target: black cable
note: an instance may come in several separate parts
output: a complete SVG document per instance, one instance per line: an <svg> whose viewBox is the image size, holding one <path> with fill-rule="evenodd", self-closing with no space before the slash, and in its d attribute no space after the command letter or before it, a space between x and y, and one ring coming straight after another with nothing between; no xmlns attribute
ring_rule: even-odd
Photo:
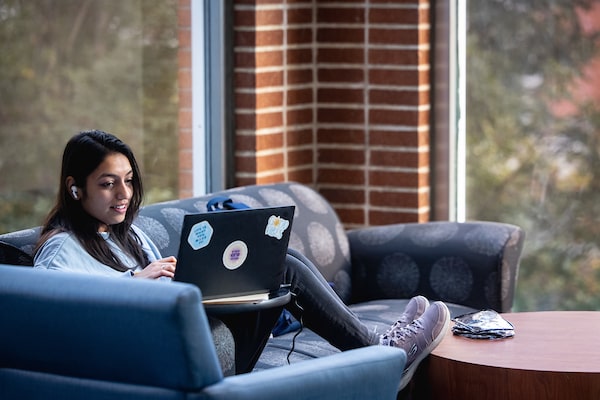
<svg viewBox="0 0 600 400"><path fill-rule="evenodd" d="M286 359L288 366L290 363L290 358L295 348L295 343L296 339L302 331L304 326L303 321L303 313L304 309L298 304L295 293L291 292L290 292L294 299L295 306L300 310L300 315L298 320L300 324L300 328L294 335L292 339L292 345L290 350L287 355Z"/></svg>

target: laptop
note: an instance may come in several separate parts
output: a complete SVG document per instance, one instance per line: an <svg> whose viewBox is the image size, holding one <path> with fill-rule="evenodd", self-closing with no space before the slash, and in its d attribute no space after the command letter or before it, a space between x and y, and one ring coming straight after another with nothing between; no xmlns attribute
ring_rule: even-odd
<svg viewBox="0 0 600 400"><path fill-rule="evenodd" d="M268 299L269 293L279 290L282 281L283 267L289 242L295 207L291 206L254 208L184 215L176 271L173 280L195 284L200 288L205 303L216 302L250 302Z"/></svg>

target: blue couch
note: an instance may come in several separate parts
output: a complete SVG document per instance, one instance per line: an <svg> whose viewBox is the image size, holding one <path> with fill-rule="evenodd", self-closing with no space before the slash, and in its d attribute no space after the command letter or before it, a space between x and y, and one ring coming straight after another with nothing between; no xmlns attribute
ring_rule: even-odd
<svg viewBox="0 0 600 400"><path fill-rule="evenodd" d="M395 399L406 355L401 350L373 346L293 365L224 378L217 357L207 317L201 304L201 294L197 287L187 284L98 277L0 265L0 398L4 400L51 399L145 399L280 399L292 396L299 399L366 399Z"/></svg>
<svg viewBox="0 0 600 400"><path fill-rule="evenodd" d="M346 231L336 213L325 199L310 187L293 182L239 187L209 195L149 205L141 210L135 224L148 234L160 249L163 255L177 255L183 217L186 213L205 212L208 200L216 196L225 196L252 207L276 206L294 204L296 208L289 247L305 255L323 274L341 298L373 329L383 331L397 320L410 297L420 294L429 298L446 302L453 316L474 310L493 309L499 312L511 312L525 233L517 226L504 223L480 221L394 224ZM340 352L308 329L303 329L293 343L295 332L272 338L268 341L255 366L254 371L264 370L294 362L332 355ZM22 249L25 257L30 254L39 234L36 228L0 235L0 240ZM226 374L232 373L226 350L227 345L226 335L215 334L215 342L218 347L219 358Z"/></svg>

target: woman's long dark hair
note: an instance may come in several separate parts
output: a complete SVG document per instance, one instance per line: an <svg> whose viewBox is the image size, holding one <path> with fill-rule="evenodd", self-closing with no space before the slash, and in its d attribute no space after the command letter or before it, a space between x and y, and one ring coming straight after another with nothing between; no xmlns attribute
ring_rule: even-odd
<svg viewBox="0 0 600 400"><path fill-rule="evenodd" d="M87 178L104 160L110 154L120 153L128 158L133 174L133 194L126 213L125 219L122 223L107 226L112 239L142 267L147 266L149 262L147 256L142 249L140 240L131 228L134 219L141 205L143 197L143 189L139 168L132 151L129 146L113 135L99 130L82 131L70 139L65 148L63 155L59 188L56 204L49 214L42 229L41 236L35 251L49 238L59 232L72 232L88 253L98 261L118 271L124 271L128 269L114 254L105 241L98 233L100 222L85 211L79 201L74 200L69 193L66 181L69 176L73 177L80 191L85 191Z"/></svg>

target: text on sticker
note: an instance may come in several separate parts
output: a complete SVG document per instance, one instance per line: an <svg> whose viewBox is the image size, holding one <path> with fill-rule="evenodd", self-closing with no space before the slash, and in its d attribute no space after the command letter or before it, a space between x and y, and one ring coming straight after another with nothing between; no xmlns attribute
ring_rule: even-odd
<svg viewBox="0 0 600 400"><path fill-rule="evenodd" d="M198 250L208 245L209 244L213 234L213 229L207 221L203 221L196 224L191 228L190 233L187 240L190 245L194 250Z"/></svg>

